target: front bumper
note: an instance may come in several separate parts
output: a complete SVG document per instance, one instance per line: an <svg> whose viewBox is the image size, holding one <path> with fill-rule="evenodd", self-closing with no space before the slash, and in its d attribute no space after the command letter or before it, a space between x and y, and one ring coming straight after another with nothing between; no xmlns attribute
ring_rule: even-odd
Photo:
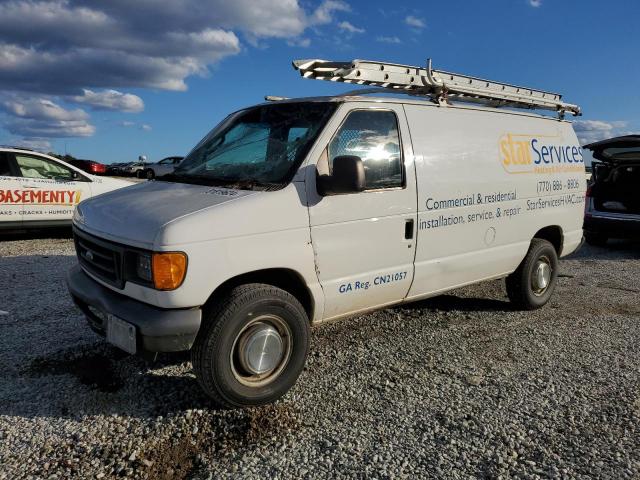
<svg viewBox="0 0 640 480"><path fill-rule="evenodd" d="M584 222L584 232L601 234L611 238L636 239L640 238L640 219L625 217L621 215L612 216L595 214L586 214Z"/></svg>
<svg viewBox="0 0 640 480"><path fill-rule="evenodd" d="M91 328L102 336L106 335L106 326L102 320L90 310L90 306L105 313L111 314L135 326L137 339L137 350L144 350L152 352L171 352L189 350L194 342L201 323L201 308L185 309L162 309L136 300L108 289L94 280L85 273L78 264L69 270L67 277L67 285L75 303L84 313Z"/></svg>

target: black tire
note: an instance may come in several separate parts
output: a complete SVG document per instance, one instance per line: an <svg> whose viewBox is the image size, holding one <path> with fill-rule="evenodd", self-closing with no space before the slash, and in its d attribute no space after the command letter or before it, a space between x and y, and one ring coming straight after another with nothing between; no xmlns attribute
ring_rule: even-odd
<svg viewBox="0 0 640 480"><path fill-rule="evenodd" d="M267 284L246 284L233 289L211 308L203 313L203 322L192 350L192 362L197 379L204 391L219 405L226 408L257 406L273 402L283 396L295 383L303 369L309 349L309 322L306 312L298 300L286 291ZM237 359L241 334L257 324L263 325L262 318L284 322L278 327L285 330L282 336L284 343L287 336L288 352L274 370L272 376L253 384L250 377L245 377Z"/></svg>
<svg viewBox="0 0 640 480"><path fill-rule="evenodd" d="M608 238L605 234L592 232L585 232L585 241L590 245L594 246L603 247L607 245Z"/></svg>
<svg viewBox="0 0 640 480"><path fill-rule="evenodd" d="M141 179L143 178L143 173L145 173L141 170L137 170L135 173L136 178Z"/></svg>
<svg viewBox="0 0 640 480"><path fill-rule="evenodd" d="M557 283L558 267L558 260L557 253L553 245L545 239L534 238L531 243L528 253L519 266L513 273L506 278L506 286L507 294L510 300L517 308L525 310L531 310L539 308L545 305L549 300L555 289ZM534 271L540 262L547 263L551 270L549 280L546 288L536 290L534 287Z"/></svg>
<svg viewBox="0 0 640 480"><path fill-rule="evenodd" d="M146 179L151 180L153 180L155 177L155 173L152 169L148 169L147 171L146 169L145 175Z"/></svg>

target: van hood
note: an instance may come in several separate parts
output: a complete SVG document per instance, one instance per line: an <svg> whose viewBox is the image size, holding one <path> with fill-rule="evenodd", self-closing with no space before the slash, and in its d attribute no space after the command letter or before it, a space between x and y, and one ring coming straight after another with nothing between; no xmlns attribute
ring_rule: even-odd
<svg viewBox="0 0 640 480"><path fill-rule="evenodd" d="M261 192L198 185L153 181L138 184L124 189L112 191L84 201L79 204L74 215L74 224L85 231L113 241L143 248L151 248L158 233L165 224L184 216Z"/></svg>
<svg viewBox="0 0 640 480"><path fill-rule="evenodd" d="M640 162L640 135L626 135L612 138L588 144L583 147L592 151L594 158L603 162L618 164L625 162Z"/></svg>

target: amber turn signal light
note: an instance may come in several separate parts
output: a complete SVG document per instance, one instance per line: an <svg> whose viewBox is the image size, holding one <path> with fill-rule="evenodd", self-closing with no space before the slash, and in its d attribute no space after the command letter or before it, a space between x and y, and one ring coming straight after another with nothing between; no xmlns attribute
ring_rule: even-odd
<svg viewBox="0 0 640 480"><path fill-rule="evenodd" d="M159 290L173 290L179 287L185 278L187 266L187 255L181 252L170 252L168 253L154 253L152 257L152 262L153 280L155 288Z"/></svg>

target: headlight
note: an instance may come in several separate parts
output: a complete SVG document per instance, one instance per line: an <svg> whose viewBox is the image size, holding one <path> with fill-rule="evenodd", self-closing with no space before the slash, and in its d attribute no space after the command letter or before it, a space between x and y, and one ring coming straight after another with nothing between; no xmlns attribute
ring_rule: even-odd
<svg viewBox="0 0 640 480"><path fill-rule="evenodd" d="M181 252L170 252L166 253L153 253L152 260L152 277L155 288L159 290L173 290L179 287L185 278L187 266L187 255Z"/></svg>
<svg viewBox="0 0 640 480"><path fill-rule="evenodd" d="M136 266L136 274L139 278L149 282L153 281L152 263L152 259L150 255L145 253L141 253L137 255Z"/></svg>
<svg viewBox="0 0 640 480"><path fill-rule="evenodd" d="M81 224L79 223L84 223L84 218L82 210L80 206L81 205L77 205L74 210L72 219L74 223Z"/></svg>

